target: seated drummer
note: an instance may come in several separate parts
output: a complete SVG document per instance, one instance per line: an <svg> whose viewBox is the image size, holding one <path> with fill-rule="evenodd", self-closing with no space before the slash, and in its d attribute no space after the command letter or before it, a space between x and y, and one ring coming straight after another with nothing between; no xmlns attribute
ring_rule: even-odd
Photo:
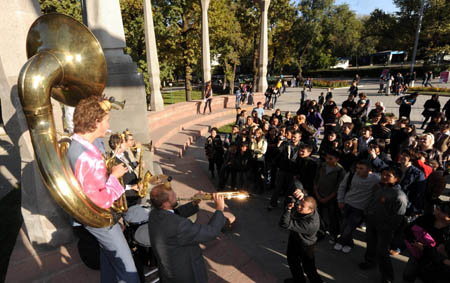
<svg viewBox="0 0 450 283"><path fill-rule="evenodd" d="M127 143L123 140L125 139L125 135L114 134L110 136L109 145L113 152L115 152L115 164L123 164L127 167L127 171L122 178L125 189L126 197L128 206L132 206L137 204L139 197L138 193L139 189L138 184L138 178L135 172L136 167L136 163L131 162L128 155L126 155Z"/></svg>

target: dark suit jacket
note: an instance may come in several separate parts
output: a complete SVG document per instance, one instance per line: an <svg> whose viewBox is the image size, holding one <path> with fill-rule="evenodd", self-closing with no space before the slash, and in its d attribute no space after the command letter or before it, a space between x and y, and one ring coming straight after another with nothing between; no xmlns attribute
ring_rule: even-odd
<svg viewBox="0 0 450 283"><path fill-rule="evenodd" d="M178 214L169 211L157 209L152 209L149 216L149 232L152 249L157 259L160 279L162 283L172 282L201 283L208 283L206 267L199 244L200 243L210 241L216 238L225 223L225 217L221 211L216 211L207 225L201 224L195 224L185 217L192 215L198 211L198 207L189 203L182 206L177 209Z"/></svg>

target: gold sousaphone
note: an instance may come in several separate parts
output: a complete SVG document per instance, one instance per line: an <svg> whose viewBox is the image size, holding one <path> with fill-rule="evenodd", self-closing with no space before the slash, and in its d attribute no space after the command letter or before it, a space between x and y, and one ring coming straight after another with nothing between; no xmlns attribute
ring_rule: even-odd
<svg viewBox="0 0 450 283"><path fill-rule="evenodd" d="M94 95L102 95L106 81L106 62L101 46L93 34L83 25L70 17L60 14L49 14L39 17L32 25L28 33L26 45L28 60L21 70L18 82L18 91L28 126L35 154L35 158L43 180L55 201L68 213L79 222L94 227L105 227L111 225L115 219L111 210L98 207L85 195L78 181L72 171L66 155L66 150L58 145L51 103L51 97L67 105L76 106L81 99Z"/></svg>

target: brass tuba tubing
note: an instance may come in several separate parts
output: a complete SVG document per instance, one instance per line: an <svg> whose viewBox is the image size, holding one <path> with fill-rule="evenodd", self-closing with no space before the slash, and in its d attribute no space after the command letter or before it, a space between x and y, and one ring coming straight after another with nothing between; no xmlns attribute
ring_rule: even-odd
<svg viewBox="0 0 450 283"><path fill-rule="evenodd" d="M54 199L62 208L79 222L94 227L105 227L111 225L114 220L111 211L97 206L86 196L70 167L65 150L61 150L57 142L55 126L52 108L50 100L51 96L63 103L74 106L83 98L92 95L101 95L106 81L106 62L100 45L91 32L83 25L70 17L60 14L48 14L40 17L31 25L27 38L27 53L30 58L21 70L18 81L18 92L30 133L36 161L44 183Z"/></svg>

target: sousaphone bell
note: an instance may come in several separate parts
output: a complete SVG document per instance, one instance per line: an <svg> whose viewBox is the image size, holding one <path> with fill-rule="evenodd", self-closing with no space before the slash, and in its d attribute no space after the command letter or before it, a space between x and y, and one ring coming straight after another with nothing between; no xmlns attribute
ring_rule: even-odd
<svg viewBox="0 0 450 283"><path fill-rule="evenodd" d="M82 24L70 17L62 14L47 14L38 18L31 26L27 36L26 48L29 59L22 68L18 81L18 91L28 126L37 163L44 183L57 203L68 213L79 222L94 227L105 227L113 224L114 218L111 210L98 207L85 195L78 181L73 174L66 155L66 150L58 145L52 108L50 100L51 97L67 105L76 106L81 99L94 95L101 96L106 84L106 61L101 46L93 34Z"/></svg>

